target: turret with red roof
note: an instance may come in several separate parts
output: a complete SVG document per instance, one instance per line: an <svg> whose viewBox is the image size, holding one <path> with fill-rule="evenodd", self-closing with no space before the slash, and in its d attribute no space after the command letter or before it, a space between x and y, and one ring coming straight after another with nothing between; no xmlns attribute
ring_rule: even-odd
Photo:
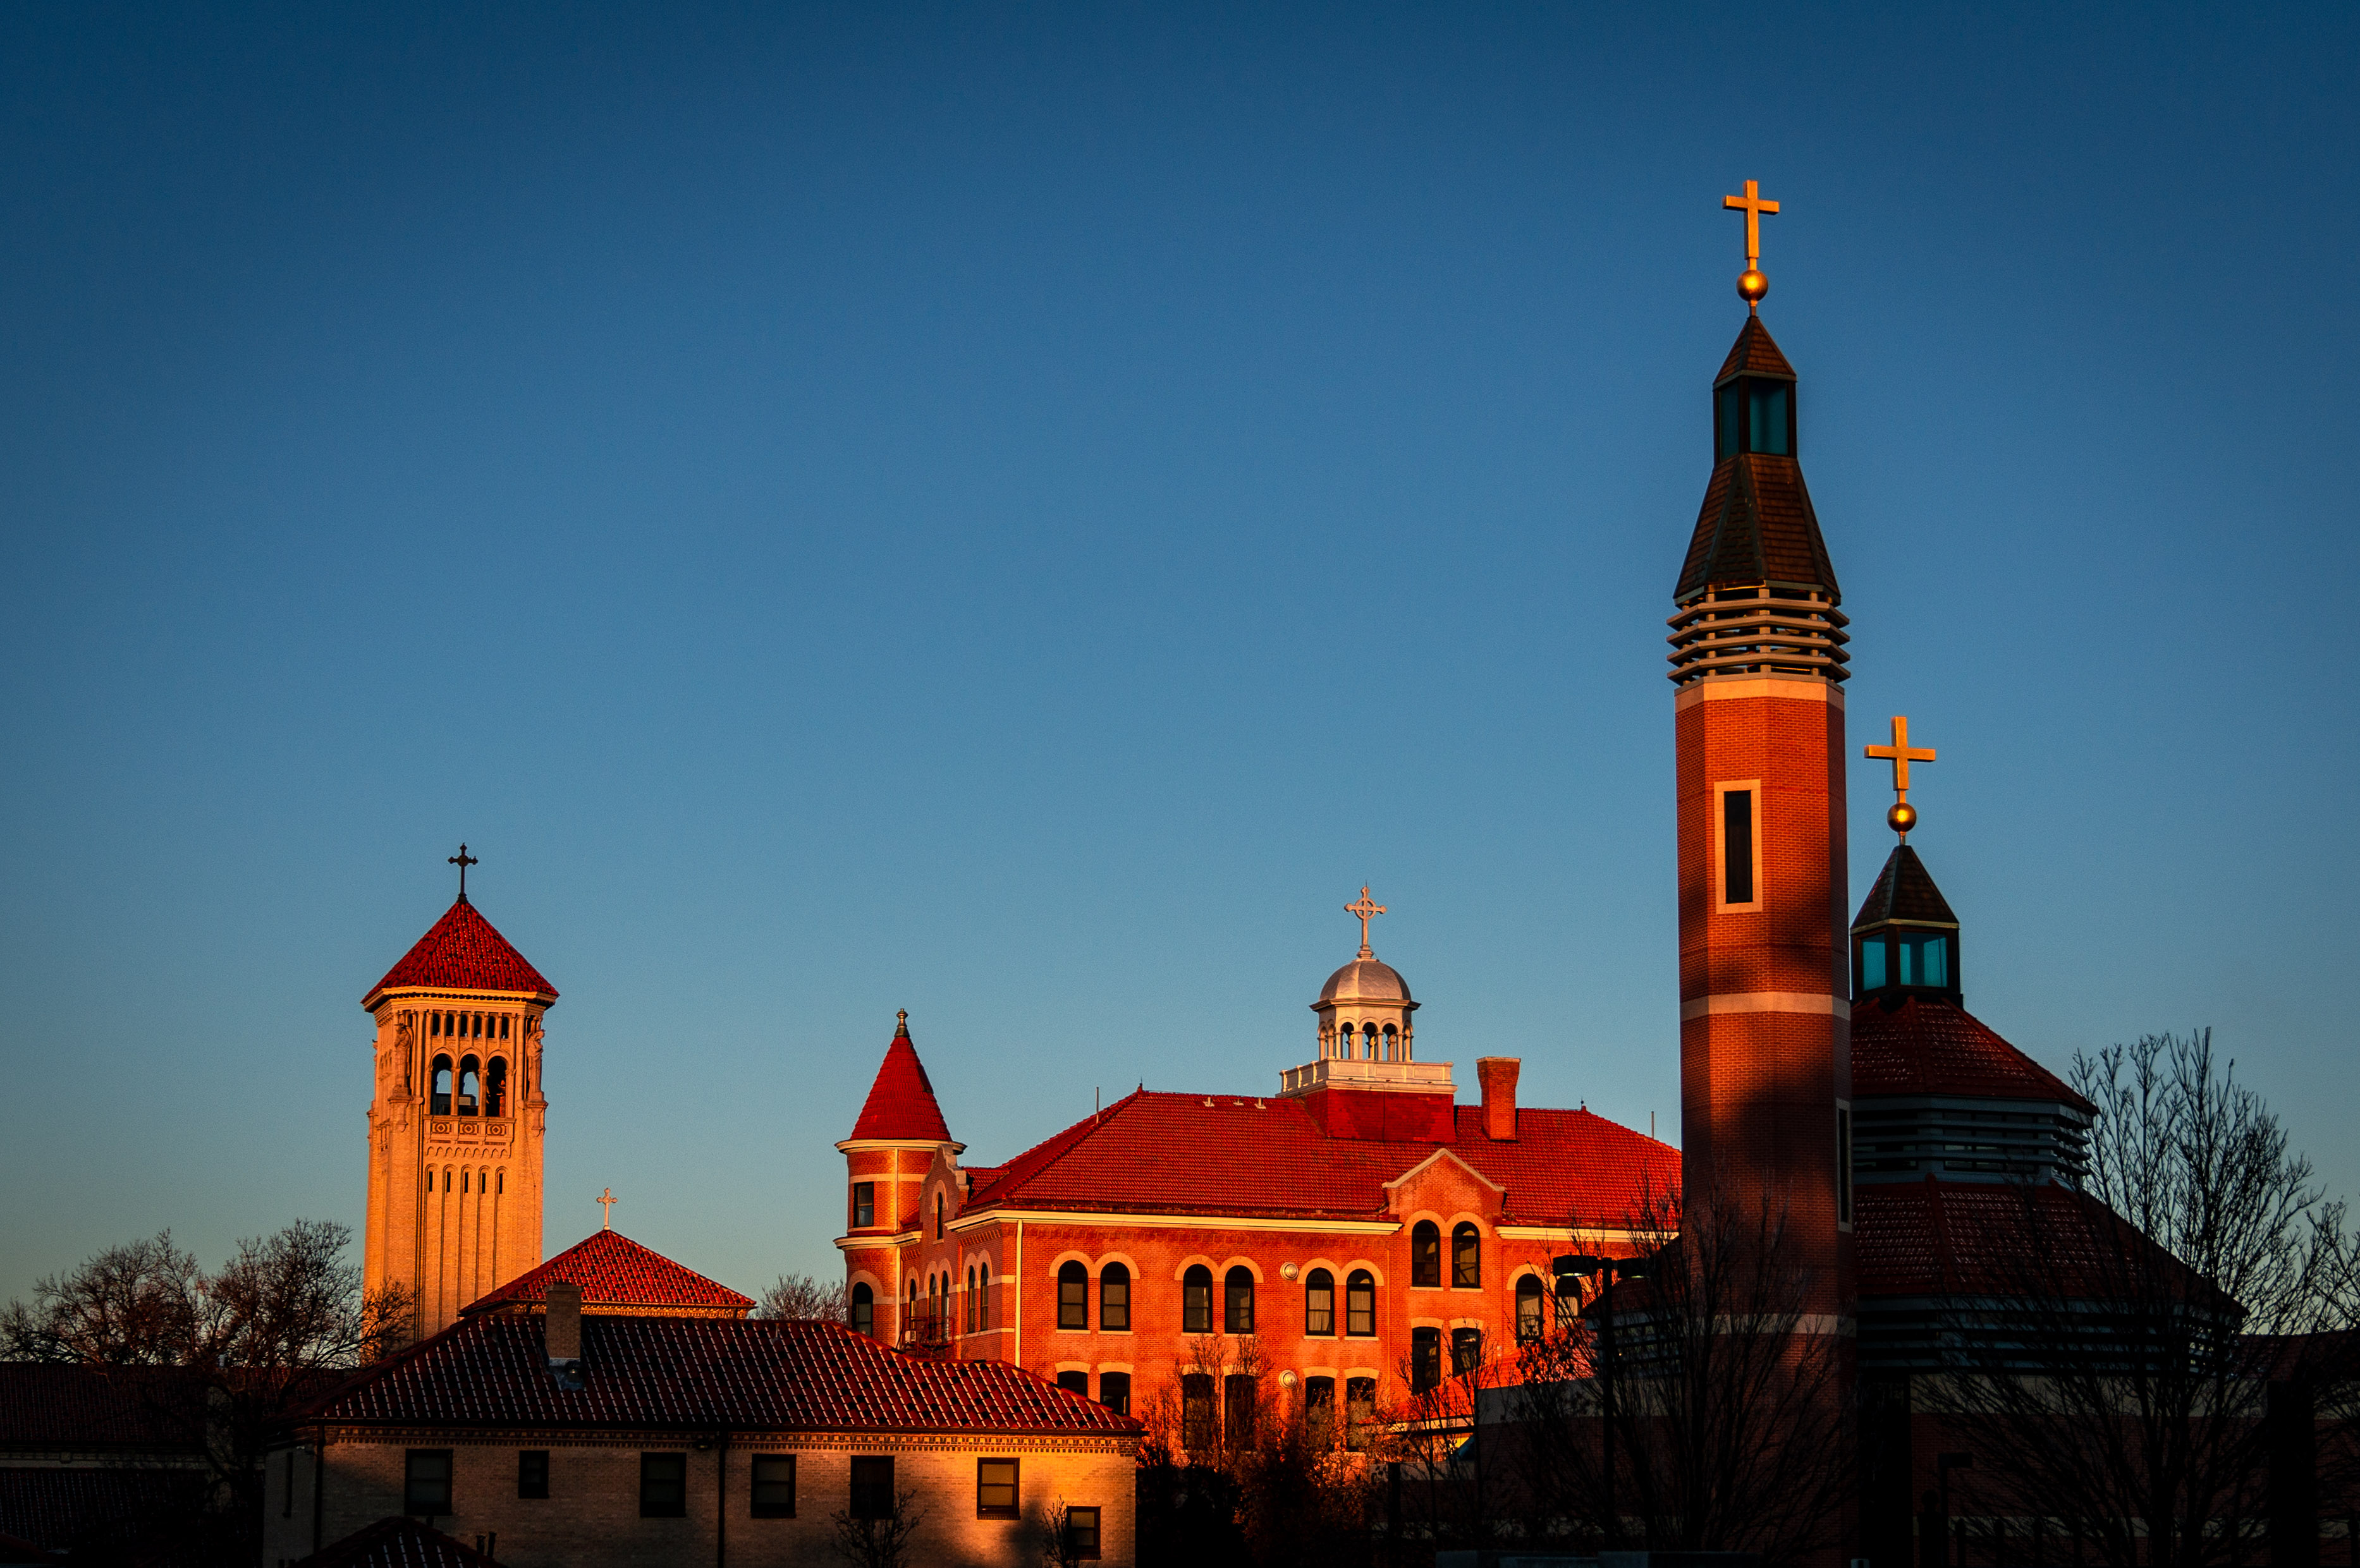
<svg viewBox="0 0 2360 1568"><path fill-rule="evenodd" d="M920 1227L920 1192L938 1159L953 1161L965 1147L952 1138L929 1079L910 1036L907 1009L898 1011L896 1029L849 1137L836 1146L847 1160L847 1231L839 1245L845 1253L849 1283L849 1318L855 1327L894 1344L902 1335L903 1319L914 1298L903 1286L901 1237Z"/></svg>

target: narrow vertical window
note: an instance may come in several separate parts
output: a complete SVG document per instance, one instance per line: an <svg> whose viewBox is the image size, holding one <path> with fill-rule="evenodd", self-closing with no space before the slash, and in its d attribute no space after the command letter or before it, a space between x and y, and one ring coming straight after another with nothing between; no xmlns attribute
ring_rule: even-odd
<svg viewBox="0 0 2360 1568"><path fill-rule="evenodd" d="M429 1519L446 1516L453 1512L452 1450L408 1450L405 1467L405 1513Z"/></svg>
<svg viewBox="0 0 2360 1568"><path fill-rule="evenodd" d="M1755 899L1754 866L1754 790L1732 789L1722 792L1723 904L1752 904Z"/></svg>
<svg viewBox="0 0 2360 1568"><path fill-rule="evenodd" d="M1181 1377L1183 1411L1182 1432L1184 1448L1193 1453L1206 1452L1216 1446L1218 1440L1214 1377L1207 1373L1186 1373Z"/></svg>
<svg viewBox="0 0 2360 1568"><path fill-rule="evenodd" d="M1453 1331L1451 1341L1452 1352L1451 1369L1454 1375L1463 1375L1478 1371L1481 1365L1481 1330L1474 1328L1460 1328Z"/></svg>
<svg viewBox="0 0 2360 1568"><path fill-rule="evenodd" d="M1459 1289L1480 1288L1480 1237L1479 1228L1471 1223L1462 1223L1454 1228L1452 1242L1453 1287Z"/></svg>
<svg viewBox="0 0 2360 1568"><path fill-rule="evenodd" d="M1360 1450L1370 1448L1375 1433L1375 1412L1376 1381L1369 1377L1351 1377L1346 1383L1346 1439L1348 1449Z"/></svg>
<svg viewBox="0 0 2360 1568"><path fill-rule="evenodd" d="M1543 1306L1544 1292L1541 1280L1536 1275L1526 1274L1517 1280L1515 1293L1515 1336L1520 1343L1532 1343L1542 1339L1544 1323Z"/></svg>
<svg viewBox="0 0 2360 1568"><path fill-rule="evenodd" d="M1306 1278L1306 1334L1309 1336L1332 1336L1335 1333L1335 1294L1333 1275L1327 1269L1314 1269Z"/></svg>
<svg viewBox="0 0 2360 1568"><path fill-rule="evenodd" d="M643 1518L685 1518L687 1454L676 1453L641 1453L640 1461L639 1516Z"/></svg>
<svg viewBox="0 0 2360 1568"><path fill-rule="evenodd" d="M1441 1380L1441 1330L1434 1327L1421 1327L1412 1330L1411 1384L1413 1393L1426 1392L1438 1386Z"/></svg>
<svg viewBox="0 0 2360 1568"><path fill-rule="evenodd" d="M1224 1329L1227 1334L1254 1334L1254 1278L1249 1269L1240 1266L1230 1269L1226 1277L1225 1294Z"/></svg>
<svg viewBox="0 0 2360 1568"><path fill-rule="evenodd" d="M1106 1332L1128 1332L1130 1328L1130 1276L1127 1267L1120 1263L1109 1263L1102 1271L1100 1279L1100 1328Z"/></svg>
<svg viewBox="0 0 2360 1568"><path fill-rule="evenodd" d="M1346 1333L1348 1336L1372 1337L1376 1334L1375 1285L1372 1276L1367 1270L1355 1270L1348 1277L1346 1290Z"/></svg>
<svg viewBox="0 0 2360 1568"><path fill-rule="evenodd" d="M852 1195L852 1224L854 1228L868 1228L875 1224L875 1184L872 1181L853 1183Z"/></svg>
<svg viewBox="0 0 2360 1568"><path fill-rule="evenodd" d="M1837 1196L1839 1223L1846 1225L1852 1223L1852 1115L1850 1106L1840 1103L1837 1109Z"/></svg>
<svg viewBox="0 0 2360 1568"><path fill-rule="evenodd" d="M795 1518L795 1454L754 1454L750 1465L750 1515L756 1518Z"/></svg>
<svg viewBox="0 0 2360 1568"><path fill-rule="evenodd" d="M1438 1228L1432 1221L1420 1221L1413 1227L1411 1248L1411 1283L1414 1288L1441 1288L1441 1236Z"/></svg>
<svg viewBox="0 0 2360 1568"><path fill-rule="evenodd" d="M1129 1416L1131 1410L1131 1377L1128 1372L1110 1372L1100 1374L1099 1402L1118 1414Z"/></svg>
<svg viewBox="0 0 2360 1568"><path fill-rule="evenodd" d="M517 1496L521 1499L546 1499L549 1496L549 1450L523 1450L519 1452L518 1487Z"/></svg>
<svg viewBox="0 0 2360 1568"><path fill-rule="evenodd" d="M850 1302L850 1327L858 1334L873 1336L875 1322L875 1297L873 1288L865 1281L853 1286Z"/></svg>
<svg viewBox="0 0 2360 1568"><path fill-rule="evenodd" d="M854 1519L879 1520L892 1518L898 1510L894 1489L894 1463L891 1455L853 1457L850 1468L849 1516Z"/></svg>
<svg viewBox="0 0 2360 1568"><path fill-rule="evenodd" d="M1332 1377L1316 1376L1305 1379L1305 1424L1311 1445L1316 1449L1327 1449L1335 1445L1336 1381Z"/></svg>
<svg viewBox="0 0 2360 1568"><path fill-rule="evenodd" d="M1086 1267L1077 1260L1070 1260L1060 1267L1057 1278L1057 1327L1061 1330L1087 1330L1087 1276Z"/></svg>
<svg viewBox="0 0 2360 1568"><path fill-rule="evenodd" d="M1183 1284L1183 1333L1207 1334L1213 1332L1213 1281L1210 1270L1202 1265L1195 1265L1186 1269Z"/></svg>

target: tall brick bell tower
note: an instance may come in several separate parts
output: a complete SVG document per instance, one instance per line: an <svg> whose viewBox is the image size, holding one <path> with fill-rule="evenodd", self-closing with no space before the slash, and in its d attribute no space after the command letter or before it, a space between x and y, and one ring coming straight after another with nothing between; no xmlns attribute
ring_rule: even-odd
<svg viewBox="0 0 2360 1568"><path fill-rule="evenodd" d="M1836 1333L1853 1315L1844 754L1845 621L1837 583L1798 464L1797 376L1754 310L1768 287L1758 267L1758 215L1777 210L1748 180L1745 197L1724 200L1747 214L1747 267L1738 285L1750 313L1713 385L1714 467L1675 593L1670 658L1676 693L1684 1184L1691 1195L1714 1188L1749 1214L1765 1197L1778 1208L1813 1280L1812 1326Z"/></svg>

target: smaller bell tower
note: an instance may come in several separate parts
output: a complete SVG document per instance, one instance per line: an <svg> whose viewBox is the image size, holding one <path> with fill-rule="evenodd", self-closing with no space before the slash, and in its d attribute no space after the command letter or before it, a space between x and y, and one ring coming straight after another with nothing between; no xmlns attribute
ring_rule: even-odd
<svg viewBox="0 0 2360 1568"><path fill-rule="evenodd" d="M364 1289L408 1288L414 1301L414 1333L422 1339L451 1324L465 1306L542 1261L542 1150L547 1104L541 1083L543 1017L559 994L468 901L464 869L477 861L461 845L458 900L361 1001L377 1023L375 1089L368 1115L368 1195L364 1249Z"/></svg>

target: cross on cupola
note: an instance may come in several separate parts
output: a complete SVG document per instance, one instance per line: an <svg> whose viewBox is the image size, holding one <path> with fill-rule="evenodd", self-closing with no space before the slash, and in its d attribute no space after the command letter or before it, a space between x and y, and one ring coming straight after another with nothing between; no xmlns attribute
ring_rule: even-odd
<svg viewBox="0 0 2360 1568"><path fill-rule="evenodd" d="M1746 268L1738 280L1737 289L1753 311L1767 292L1767 278L1759 270L1760 237L1760 218L1765 214L1776 214L1780 210L1779 201L1760 197L1757 180L1749 180L1744 182L1744 196L1723 196L1723 210L1740 210L1745 212Z"/></svg>
<svg viewBox="0 0 2360 1568"><path fill-rule="evenodd" d="M1344 907L1345 912L1359 917L1361 928L1361 938L1358 957L1366 959L1373 956L1370 940L1370 921L1372 917L1388 912L1385 907L1374 903L1365 884L1358 900Z"/></svg>
<svg viewBox="0 0 2360 1568"><path fill-rule="evenodd" d="M468 854L467 845L463 842L458 855L447 858L447 863L459 866L459 899L464 902L466 898L465 882L467 867L480 863L479 857L473 857Z"/></svg>
<svg viewBox="0 0 2360 1568"><path fill-rule="evenodd" d="M1892 744L1888 746L1869 746L1863 748L1865 757L1891 761L1896 803L1887 813L1887 823L1904 843L1918 820L1918 811L1907 801L1910 782L1909 766L1912 761L1930 762L1938 758L1933 748L1912 748L1908 743L1908 721L1906 716L1895 715L1891 720Z"/></svg>

